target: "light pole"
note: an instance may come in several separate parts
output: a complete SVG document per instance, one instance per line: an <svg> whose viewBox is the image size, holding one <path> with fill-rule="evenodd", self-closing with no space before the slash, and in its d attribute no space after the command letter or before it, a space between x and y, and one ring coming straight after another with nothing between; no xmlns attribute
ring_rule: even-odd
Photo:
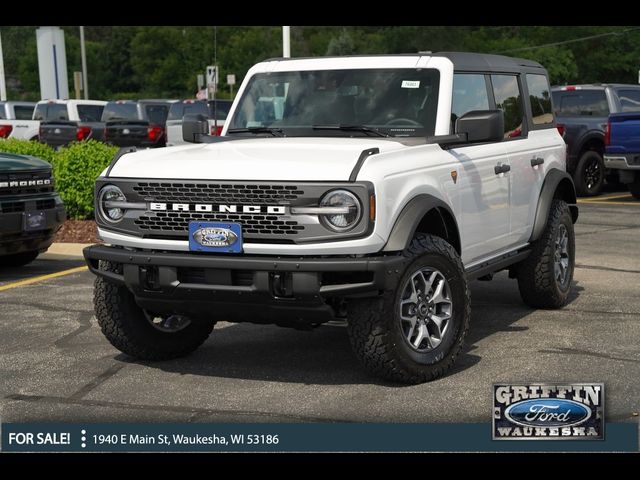
<svg viewBox="0 0 640 480"><path fill-rule="evenodd" d="M80 26L80 34L81 52L82 74L83 82L84 98L85 100L89 98L88 87L87 67L86 62L85 40L84 35L84 26Z"/></svg>
<svg viewBox="0 0 640 480"><path fill-rule="evenodd" d="M5 76L3 56L2 47L1 32L0 35L0 101L7 101L6 87Z"/></svg>
<svg viewBox="0 0 640 480"><path fill-rule="evenodd" d="M290 26L283 26L282 28L283 40L283 57L286 58L290 58L291 55L290 50Z"/></svg>

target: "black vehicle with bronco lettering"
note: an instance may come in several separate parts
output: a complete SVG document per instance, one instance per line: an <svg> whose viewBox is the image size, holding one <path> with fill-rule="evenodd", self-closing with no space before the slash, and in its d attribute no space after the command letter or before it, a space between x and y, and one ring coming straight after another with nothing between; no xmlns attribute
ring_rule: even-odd
<svg viewBox="0 0 640 480"><path fill-rule="evenodd" d="M55 234L60 228L66 217L62 200L55 191L51 165L43 160L34 157L0 152L0 268L21 266L31 262L41 253L47 250L53 241Z"/></svg>

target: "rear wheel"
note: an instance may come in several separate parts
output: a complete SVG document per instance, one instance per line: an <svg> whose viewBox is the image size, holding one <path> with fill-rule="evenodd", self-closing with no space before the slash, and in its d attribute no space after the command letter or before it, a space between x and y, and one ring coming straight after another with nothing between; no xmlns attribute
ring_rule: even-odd
<svg viewBox="0 0 640 480"><path fill-rule="evenodd" d="M603 157L596 151L590 150L582 154L578 162L574 175L575 186L577 193L581 196L593 196L598 195L602 192L605 176L605 171Z"/></svg>
<svg viewBox="0 0 640 480"><path fill-rule="evenodd" d="M4 256L0 257L0 266L5 267L18 267L23 266L30 263L36 259L39 253L38 251L33 251L31 252L27 252L16 254Z"/></svg>
<svg viewBox="0 0 640 480"><path fill-rule="evenodd" d="M412 384L421 383L438 378L451 368L460 352L469 326L470 314L470 299L466 279L460 258L454 248L442 238L418 233L403 255L410 261L394 290L385 292L382 296L374 299L351 300L348 305L348 333L354 351L369 372L383 379Z"/></svg>
<svg viewBox="0 0 640 480"><path fill-rule="evenodd" d="M564 201L554 200L551 207L546 227L541 237L532 244L530 255L518 265L517 275L519 289L523 302L532 307L553 309L562 307L567 303L572 283L575 259L575 238L572 217L568 206Z"/></svg>

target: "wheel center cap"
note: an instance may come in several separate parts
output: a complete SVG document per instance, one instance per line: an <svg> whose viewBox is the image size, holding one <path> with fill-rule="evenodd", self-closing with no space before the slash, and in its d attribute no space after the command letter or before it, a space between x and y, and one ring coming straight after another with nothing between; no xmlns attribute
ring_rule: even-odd
<svg viewBox="0 0 640 480"><path fill-rule="evenodd" d="M428 313L429 309L428 307L425 303L421 303L418 307L418 310L420 314L424 316L425 315Z"/></svg>

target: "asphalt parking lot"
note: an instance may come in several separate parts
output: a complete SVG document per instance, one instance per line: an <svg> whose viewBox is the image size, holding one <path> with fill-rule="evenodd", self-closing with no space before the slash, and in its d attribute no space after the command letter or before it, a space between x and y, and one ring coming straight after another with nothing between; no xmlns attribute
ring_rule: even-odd
<svg viewBox="0 0 640 480"><path fill-rule="evenodd" d="M381 383L365 374L351 353L344 325L328 325L309 332L246 324L218 324L211 338L190 357L174 361L150 363L132 361L110 346L99 331L92 310L93 277L86 269L58 277L43 276L84 265L79 260L39 259L27 268L0 271L0 419L4 422L48 421L93 422L141 421L234 422L486 422L490 420L491 385L495 382L604 382L606 386L606 416L608 421L637 421L640 404L640 256L637 252L640 235L640 203L619 192L583 202L576 230L577 249L574 293L570 304L562 311L535 311L521 304L516 283L500 273L492 282L472 282L472 325L466 350L449 376L428 384L410 387Z"/></svg>

